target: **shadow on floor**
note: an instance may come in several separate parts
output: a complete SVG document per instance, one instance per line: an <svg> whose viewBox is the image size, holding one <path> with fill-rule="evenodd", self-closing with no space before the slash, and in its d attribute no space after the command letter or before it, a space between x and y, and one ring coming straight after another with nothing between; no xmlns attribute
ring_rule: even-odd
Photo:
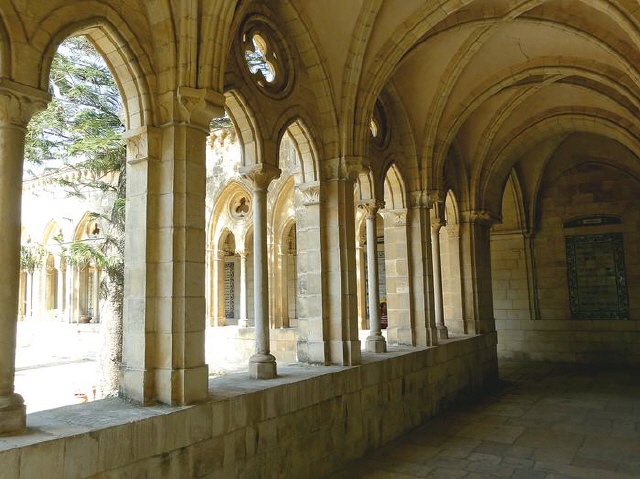
<svg viewBox="0 0 640 479"><path fill-rule="evenodd" d="M474 400L456 406L407 434L354 462L329 477L333 479L361 478L376 479L408 479L417 477L478 479L482 478L551 479L582 478L607 479L640 478L640 382L637 368L500 361L500 381Z"/></svg>

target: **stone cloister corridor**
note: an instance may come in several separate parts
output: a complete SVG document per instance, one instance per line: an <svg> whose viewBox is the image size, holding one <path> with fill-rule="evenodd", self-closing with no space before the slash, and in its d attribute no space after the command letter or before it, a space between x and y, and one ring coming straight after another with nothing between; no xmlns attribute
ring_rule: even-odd
<svg viewBox="0 0 640 479"><path fill-rule="evenodd" d="M396 466L377 459L359 464L374 476L410 473L470 477L615 477L639 473L631 452L638 442L637 379L627 389L610 383L640 366L640 9L636 0L0 0L0 369L0 478L307 478L331 476L362 456L390 447ZM34 202L51 177L25 178L29 126L55 95L50 76L56 50L66 39L84 36L107 64L123 104L118 115L125 169L113 181L126 181L122 321L110 319L98 286L106 271L89 262L68 269L61 242L96 240L106 228L90 214L91 202L105 205L110 198L100 193L73 211L57 201ZM121 358L116 358L116 397L32 414L15 381L18 320L72 325L80 319L121 328ZM412 440L431 442L428 430L451 420L450 445L428 444L435 456L458 449L457 463L420 461L425 468L412 469ZM246 368L242 373L215 378L220 362L205 340L213 328ZM479 399L479 422L461 429L451 405ZM25 272L20 251L27 240L42 249L43 263ZM498 381L513 381L500 398L492 410L481 394ZM548 434L566 468L548 467L541 444ZM548 425L555 412L576 415L561 432ZM560 388L559 396L543 396L544 380ZM526 448L528 457L514 457L510 446ZM598 431L604 436L599 451L592 434ZM513 405L510 390L529 406ZM596 418L593 429L579 419Z"/></svg>

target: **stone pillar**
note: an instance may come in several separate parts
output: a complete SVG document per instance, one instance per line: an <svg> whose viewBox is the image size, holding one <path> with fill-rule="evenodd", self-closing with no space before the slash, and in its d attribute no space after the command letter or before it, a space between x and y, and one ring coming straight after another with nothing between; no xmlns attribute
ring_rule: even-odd
<svg viewBox="0 0 640 479"><path fill-rule="evenodd" d="M426 191L416 191L411 193L410 222L408 231L411 269L410 273L411 283L410 288L412 299L411 315L414 323L414 344L418 346L433 346L437 344L437 330L435 321L433 279L433 269L431 245L431 234L430 209L433 203Z"/></svg>
<svg viewBox="0 0 640 479"><path fill-rule="evenodd" d="M19 292L21 221L21 203L24 145L27 124L33 114L44 107L51 97L44 92L12 82L4 78L0 80L0 150L2 157L0 161L0 227L2 231L2 241L0 241L0 292L0 435L22 430L26 424L26 410L22 396L14 392L16 340Z"/></svg>
<svg viewBox="0 0 640 479"><path fill-rule="evenodd" d="M77 292L75 292L75 279L77 275L77 267L71 264L68 264L66 274L66 318L69 323L75 322L77 318L77 315L74 315L75 307L75 303L74 301L77 296Z"/></svg>
<svg viewBox="0 0 640 479"><path fill-rule="evenodd" d="M215 271L214 270L213 252L208 246L205 252L205 301L206 327L213 326L213 313L214 295L213 280Z"/></svg>
<svg viewBox="0 0 640 479"><path fill-rule="evenodd" d="M100 322L100 285L100 271L98 267L94 266L92 273L93 275L93 279L92 281L93 291L89 293L92 295L92 303L93 307L92 314L92 322L96 323Z"/></svg>
<svg viewBox="0 0 640 479"><path fill-rule="evenodd" d="M276 358L270 354L269 319L269 287L267 241L267 188L271 181L280 175L280 170L276 167L263 163L242 168L241 174L251 180L253 188L253 223L254 229L253 238L254 274L254 311L255 321L256 351L249 361L249 375L255 379L271 379L277 376Z"/></svg>
<svg viewBox="0 0 640 479"><path fill-rule="evenodd" d="M26 275L26 297L25 314L25 318L29 320L33 319L33 304L34 298L33 294L34 278L34 274L27 272Z"/></svg>
<svg viewBox="0 0 640 479"><path fill-rule="evenodd" d="M248 294L247 258L248 254L248 250L238 250L235 252L239 255L240 261L240 273L239 277L240 289L240 297L238 326L244 328L250 327L248 316L247 306Z"/></svg>
<svg viewBox="0 0 640 479"><path fill-rule="evenodd" d="M225 252L221 250L212 251L213 261L212 290L211 304L212 302L212 310L213 326L224 326L226 323L225 312L225 279L224 275L225 269L225 265L224 260L225 256Z"/></svg>
<svg viewBox="0 0 640 479"><path fill-rule="evenodd" d="M39 265L34 270L32 274L31 303L31 318L39 321L43 319L44 305L44 295L43 280L44 276L43 271L44 265Z"/></svg>
<svg viewBox="0 0 640 479"><path fill-rule="evenodd" d="M357 205L365 210L366 229L367 267L368 291L368 299L370 326L370 334L366 340L366 350L369 352L379 353L386 352L386 341L381 332L379 302L379 279L377 255L377 216L378 210L384 206L384 202L375 201L371 201Z"/></svg>
<svg viewBox="0 0 640 479"><path fill-rule="evenodd" d="M57 300L58 320L64 320L66 311L65 299L66 281L66 266L64 262L60 261L60 264L58 265L57 296Z"/></svg>
<svg viewBox="0 0 640 479"><path fill-rule="evenodd" d="M356 248L356 266L357 270L356 272L358 311L358 319L359 327L364 330L368 329L366 314L366 304L365 257L364 239L359 239Z"/></svg>
<svg viewBox="0 0 640 479"><path fill-rule="evenodd" d="M443 292L442 285L442 273L440 247L440 229L445 225L444 214L444 203L437 201L432 209L431 228L432 261L433 265L434 310L438 339L448 339L448 330L445 324L444 317Z"/></svg>
<svg viewBox="0 0 640 479"><path fill-rule="evenodd" d="M389 344L413 345L413 321L412 310L413 298L410 287L411 283L412 264L409 260L408 227L408 211L404 209L384 210L385 228L384 227L385 242L386 284L387 313L388 317L387 340Z"/></svg>
<svg viewBox="0 0 640 479"><path fill-rule="evenodd" d="M445 278L443 278L443 299L444 313L447 318L448 328L464 334L467 333L466 325L463 317L463 297L461 287L460 237L460 228L458 224L447 223L445 228L447 245L445 246L447 252L446 256L448 267L448 272L445 283Z"/></svg>
<svg viewBox="0 0 640 479"><path fill-rule="evenodd" d="M288 243L283 243L288 241L288 237L281 238L281 243L276 246L274 255L275 259L274 290L275 288L274 305L275 328L289 328L289 319L288 310L289 306L288 287L289 274L288 253Z"/></svg>
<svg viewBox="0 0 640 479"><path fill-rule="evenodd" d="M302 200L302 206L296 209L298 286L297 349L298 361L324 365L330 363L330 345L328 331L326 285L323 270L325 251L321 211L322 205L322 190L319 182L311 182L297 186Z"/></svg>
<svg viewBox="0 0 640 479"><path fill-rule="evenodd" d="M128 144L125 270L124 339L121 390L123 395L144 404L159 402L174 405L186 405L208 397L208 368L205 362L205 198L206 182L205 159L206 143L211 117L223 115L224 96L212 91L181 86L159 97L160 128L145 127L125 133Z"/></svg>
<svg viewBox="0 0 640 479"><path fill-rule="evenodd" d="M363 161L359 158L340 157L324 160L325 178L323 185L323 196L321 226L321 233L325 238L322 266L326 283L326 291L323 295L326 301L325 321L330 342L330 363L340 365L353 365L360 364L361 356L361 347L358 335L357 318L357 297L355 251L355 226L354 183Z"/></svg>
<svg viewBox="0 0 640 479"><path fill-rule="evenodd" d="M490 228L493 222L489 213L485 211L464 211L461 216L461 221L462 277L463 281L462 285L464 316L467 326L467 330L472 334L495 333L495 323L494 319L491 270L490 239Z"/></svg>

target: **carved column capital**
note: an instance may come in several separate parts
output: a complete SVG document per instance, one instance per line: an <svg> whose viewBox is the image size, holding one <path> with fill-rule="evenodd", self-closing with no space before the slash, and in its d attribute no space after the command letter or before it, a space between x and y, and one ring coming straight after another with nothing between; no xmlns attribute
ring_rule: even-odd
<svg viewBox="0 0 640 479"><path fill-rule="evenodd" d="M451 225L447 225L445 230L449 238L456 238L460 236L460 234L459 229L460 229L458 224L449 224Z"/></svg>
<svg viewBox="0 0 640 479"><path fill-rule="evenodd" d="M36 113L45 109L51 98L50 94L41 90L14 82L6 79L0 79L0 123L12 125L25 128L32 116Z"/></svg>
<svg viewBox="0 0 640 479"><path fill-rule="evenodd" d="M209 133L209 126L211 119L224 114L224 98L223 94L209 89L195 88L184 86L179 86L176 91L167 92L160 97L159 101L163 117L162 119L163 123L170 123L175 122L191 124Z"/></svg>
<svg viewBox="0 0 640 479"><path fill-rule="evenodd" d="M427 209L431 208L432 202L426 190L418 190L416 191L410 192L409 196L410 200L410 207L415 208L427 208Z"/></svg>
<svg viewBox="0 0 640 479"><path fill-rule="evenodd" d="M325 178L328 180L342 180L355 181L362 168L362 159L358 157L345 157L333 158L325 160L324 167Z"/></svg>
<svg viewBox="0 0 640 479"><path fill-rule="evenodd" d="M438 202L433 204L431 211L432 212L431 217L431 226L434 231L439 231L442 226L446 226L445 211L445 206L443 202Z"/></svg>
<svg viewBox="0 0 640 479"><path fill-rule="evenodd" d="M365 212L366 217L370 218L375 217L380 209L384 208L384 201L376 200L364 200L357 205L357 207Z"/></svg>
<svg viewBox="0 0 640 479"><path fill-rule="evenodd" d="M266 163L260 163L258 164L246 166L240 169L240 174L245 178L251 181L254 191L262 191L267 189L269 185L274 179L279 177L281 173L281 169Z"/></svg>
<svg viewBox="0 0 640 479"><path fill-rule="evenodd" d="M243 249L237 249L235 252L239 257L244 258L246 259L250 253L250 250L247 248Z"/></svg>
<svg viewBox="0 0 640 479"><path fill-rule="evenodd" d="M298 186L298 189L302 196L302 202L304 206L314 205L318 204L322 202L322 190L319 182L315 182L311 183L306 183Z"/></svg>
<svg viewBox="0 0 640 479"><path fill-rule="evenodd" d="M492 215L490 211L486 210L468 210L461 213L462 222L476 224L483 226L490 227L497 219Z"/></svg>
<svg viewBox="0 0 640 479"><path fill-rule="evenodd" d="M127 160L130 164L135 163L140 161L144 161L157 156L153 154L153 149L155 146L160 144L160 132L157 128L146 126L135 129L131 129L124 132L123 137L127 146Z"/></svg>

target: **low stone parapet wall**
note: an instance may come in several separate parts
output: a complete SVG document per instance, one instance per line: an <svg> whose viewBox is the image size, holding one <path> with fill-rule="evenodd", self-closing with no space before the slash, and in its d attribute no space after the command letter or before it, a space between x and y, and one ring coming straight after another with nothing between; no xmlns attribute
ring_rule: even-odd
<svg viewBox="0 0 640 479"><path fill-rule="evenodd" d="M549 319L529 320L504 319L495 321L498 332L498 355L505 359L598 364L640 365L640 321L634 320L553 320Z"/></svg>
<svg viewBox="0 0 640 479"><path fill-rule="evenodd" d="M28 415L28 429L24 434L0 438L0 459L2 477L25 479L45 477L49 479L91 477L112 478L312 478L325 476L344 464L416 427L452 403L476 393L488 382L497 378L496 343L495 334L452 339L434 348L409 348L378 355L363 354L363 365L352 367L296 365L279 368L278 379L264 381L250 380L244 372L209 380L211 395L207 401L188 407L140 407L121 400L110 399Z"/></svg>

